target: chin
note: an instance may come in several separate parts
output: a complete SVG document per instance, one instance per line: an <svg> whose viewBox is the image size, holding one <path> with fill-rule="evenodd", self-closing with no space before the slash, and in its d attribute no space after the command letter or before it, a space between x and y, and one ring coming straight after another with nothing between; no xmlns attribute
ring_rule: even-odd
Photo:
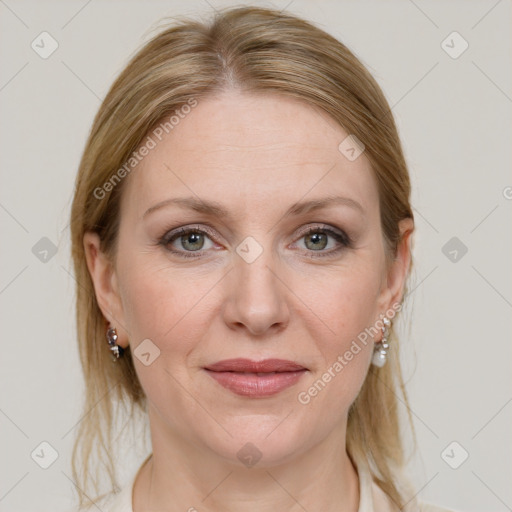
<svg viewBox="0 0 512 512"><path fill-rule="evenodd" d="M221 438L209 439L204 438L204 441L215 454L238 467L255 468L270 468L289 462L307 450L314 442L315 436L303 429L291 419L286 419L280 424L275 417L256 417L249 418L233 418L231 424L226 422L226 429L232 436L226 435Z"/></svg>

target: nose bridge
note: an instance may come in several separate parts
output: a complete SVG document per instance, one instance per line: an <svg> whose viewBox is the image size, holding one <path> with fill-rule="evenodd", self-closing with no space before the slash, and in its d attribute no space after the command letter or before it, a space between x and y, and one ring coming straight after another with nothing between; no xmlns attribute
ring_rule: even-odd
<svg viewBox="0 0 512 512"><path fill-rule="evenodd" d="M244 325L252 334L261 334L271 327L286 324L288 320L288 313L286 301L286 289L280 281L274 267L275 260L270 245L264 246L251 237L247 237L236 249L236 253L234 261L234 271L231 275L230 297L227 298L226 321L231 324Z"/></svg>
<svg viewBox="0 0 512 512"><path fill-rule="evenodd" d="M236 264L240 278L238 288L243 296L258 298L263 301L267 301L276 297L280 292L277 288L277 280L275 271L272 271L272 259L271 255L265 256L262 254L258 259L251 263L247 263L243 259L239 259Z"/></svg>

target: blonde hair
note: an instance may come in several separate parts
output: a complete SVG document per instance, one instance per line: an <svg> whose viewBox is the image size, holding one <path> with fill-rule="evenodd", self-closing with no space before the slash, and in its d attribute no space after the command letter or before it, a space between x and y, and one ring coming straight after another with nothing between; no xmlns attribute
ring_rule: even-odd
<svg viewBox="0 0 512 512"><path fill-rule="evenodd" d="M104 186L129 159L153 127L185 105L233 87L248 93L264 92L281 94L301 100L326 112L348 133L356 136L365 146L365 155L371 162L379 192L382 229L389 255L393 256L401 239L398 222L413 217L410 201L410 181L398 134L390 108L379 86L363 65L345 45L313 25L292 15L265 8L243 7L219 12L210 24L182 18L149 41L132 59L111 87L96 116L79 167L71 215L72 253L77 283L76 315L79 350L86 386L84 417L79 426L72 455L72 469L82 508L88 501L90 480L98 493L98 477L91 479L91 465L94 454L100 468L107 469L113 489L117 487L112 438L115 413L120 403L130 407L129 419L146 408L146 398L136 375L130 350L114 365L105 340L106 323L98 305L86 263L83 245L84 234L90 230L99 234L102 250L114 260L119 219L119 205L125 179L108 188ZM369 371L358 396L349 411L346 442L348 455L366 463L379 486L401 509L405 502L402 487L405 450L401 436L398 400L407 406L409 429L415 437L398 357L398 341L392 332L392 348L387 366Z"/></svg>

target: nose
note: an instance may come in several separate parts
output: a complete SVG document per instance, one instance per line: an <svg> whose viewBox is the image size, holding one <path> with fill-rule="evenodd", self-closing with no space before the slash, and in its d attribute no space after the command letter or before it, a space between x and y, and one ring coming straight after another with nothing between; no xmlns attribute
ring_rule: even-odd
<svg viewBox="0 0 512 512"><path fill-rule="evenodd" d="M290 313L287 297L288 293L286 287L283 283L284 279L279 274L271 256L266 250L254 261L249 263L239 256L235 257L234 268L227 276L226 290L227 294L224 303L223 313L226 324L233 330L245 331L253 336L262 336L266 334L274 334L281 331L288 325Z"/></svg>

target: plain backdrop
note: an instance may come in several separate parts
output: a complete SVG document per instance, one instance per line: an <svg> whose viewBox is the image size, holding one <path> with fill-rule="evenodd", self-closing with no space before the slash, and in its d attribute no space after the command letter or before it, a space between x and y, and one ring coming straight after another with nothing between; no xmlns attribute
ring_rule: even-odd
<svg viewBox="0 0 512 512"><path fill-rule="evenodd" d="M304 16L348 45L365 64L383 88L397 120L413 182L413 204L416 217L415 268L407 312L413 327L402 335L404 369L420 451L409 467L421 498L463 511L512 511L512 365L510 336L511 300L511 210L512 206L511 145L511 1L320 1L251 2ZM1 344L0 365L0 511L62 511L71 508L74 495L70 464L73 435L80 419L83 388L74 327L74 281L69 251L68 216L79 159L94 116L106 92L131 55L152 35L163 17L185 14L206 18L217 9L234 3L217 1L75 1L61 2L0 0L0 166L1 170L0 213L2 260L0 267ZM145 452L129 446L120 465L123 480L136 470ZM45 59L31 45L46 31L59 46ZM44 470L36 460L39 452L56 453L56 461Z"/></svg>

